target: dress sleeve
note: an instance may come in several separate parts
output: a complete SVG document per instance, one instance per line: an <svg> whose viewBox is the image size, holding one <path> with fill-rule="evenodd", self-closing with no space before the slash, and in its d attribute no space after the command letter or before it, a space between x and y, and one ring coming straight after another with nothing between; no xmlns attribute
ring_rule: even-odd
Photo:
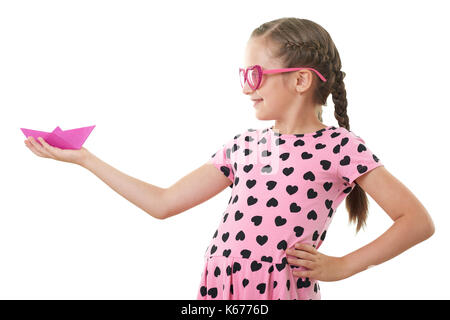
<svg viewBox="0 0 450 320"><path fill-rule="evenodd" d="M232 153L238 149L236 141L236 137L221 146L222 147L213 154L207 163L211 163L227 177L232 183L228 186L232 189L234 181L234 177L233 158Z"/></svg>
<svg viewBox="0 0 450 320"><path fill-rule="evenodd" d="M354 185L354 180L375 168L383 165L376 155L367 147L363 139L349 130L349 134L341 140L341 150L339 153L337 168L337 172L340 178L346 183L350 184L352 188Z"/></svg>

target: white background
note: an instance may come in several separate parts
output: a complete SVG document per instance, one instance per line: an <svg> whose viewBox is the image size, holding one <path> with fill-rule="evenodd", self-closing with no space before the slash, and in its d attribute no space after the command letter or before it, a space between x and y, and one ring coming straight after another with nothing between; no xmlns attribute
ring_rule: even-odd
<svg viewBox="0 0 450 320"><path fill-rule="evenodd" d="M449 70L448 20L444 1L374 1L370 3L357 1L228 1L0 1L0 130L2 142L0 162L0 299L195 299L203 266L203 255L229 199L230 187L205 203L166 220L157 220L123 198L86 169L75 165L38 157L25 147L21 128L51 131L58 125L64 130L86 126L97 125L83 146L100 158L125 173L160 187L168 187L207 161L214 152L235 135L249 128L267 127L274 122L257 120L249 97L242 94L237 70L243 63L245 45L252 30L268 20L292 16L314 20L329 32L339 50L344 70L351 130L361 136L390 172L407 186L420 200L432 216L437 231L432 237L387 262L338 282L320 282L322 299L449 299L448 252L449 128L448 76ZM367 244L389 228L393 221L370 197L368 227L355 236L355 225L349 225L344 201L338 209L320 251L330 256L342 256ZM337 125L331 95L323 116L325 125Z"/></svg>

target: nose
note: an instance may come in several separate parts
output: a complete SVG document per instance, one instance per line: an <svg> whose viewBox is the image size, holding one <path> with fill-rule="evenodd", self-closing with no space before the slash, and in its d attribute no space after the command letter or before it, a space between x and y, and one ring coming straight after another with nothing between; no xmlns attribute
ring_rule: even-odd
<svg viewBox="0 0 450 320"><path fill-rule="evenodd" d="M247 95L251 94L253 91L252 87L251 89L250 87L247 81L246 81L243 88L242 87L242 92Z"/></svg>

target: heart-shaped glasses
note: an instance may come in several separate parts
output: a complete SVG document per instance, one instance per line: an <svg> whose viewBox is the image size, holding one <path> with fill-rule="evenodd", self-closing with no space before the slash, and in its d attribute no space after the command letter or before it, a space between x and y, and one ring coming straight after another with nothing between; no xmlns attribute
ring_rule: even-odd
<svg viewBox="0 0 450 320"><path fill-rule="evenodd" d="M290 68L263 70L260 65L255 65L244 69L239 67L240 82L243 89L246 81L252 90L258 89L261 83L263 74L274 74L279 73L290 72L299 70L303 69L307 69L315 72L321 80L325 82L327 81L322 75L322 74L313 68L306 67Z"/></svg>

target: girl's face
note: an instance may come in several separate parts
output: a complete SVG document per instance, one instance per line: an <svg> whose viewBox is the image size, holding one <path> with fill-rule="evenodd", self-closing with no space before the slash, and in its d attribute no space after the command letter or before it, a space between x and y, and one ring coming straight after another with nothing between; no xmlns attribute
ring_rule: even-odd
<svg viewBox="0 0 450 320"><path fill-rule="evenodd" d="M303 91L305 84L311 84L312 76L311 71L303 71L285 73L271 74L264 74L262 78L260 86L257 90L253 91L247 82L242 90L244 94L248 95L250 99L264 99L255 105L256 117L260 120L280 120L287 116L294 116L299 110L298 106L302 104L301 99L305 99L298 94ZM246 46L244 68L258 64L264 69L273 69L284 68L284 66L278 61L270 56L270 46L259 38L250 38ZM250 101L252 105L255 103Z"/></svg>
<svg viewBox="0 0 450 320"><path fill-rule="evenodd" d="M277 119L279 115L283 114L286 110L287 103L293 99L286 89L283 79L284 74L264 74L261 81L260 87L254 91L249 87L248 83L246 83L243 89L244 94L249 95L250 99L264 99L260 102L255 105L256 117L260 120L270 120ZM259 38L251 38L247 44L245 54L245 68L258 64L264 69L269 69L284 68L270 57L269 47ZM251 101L252 105L255 102Z"/></svg>

